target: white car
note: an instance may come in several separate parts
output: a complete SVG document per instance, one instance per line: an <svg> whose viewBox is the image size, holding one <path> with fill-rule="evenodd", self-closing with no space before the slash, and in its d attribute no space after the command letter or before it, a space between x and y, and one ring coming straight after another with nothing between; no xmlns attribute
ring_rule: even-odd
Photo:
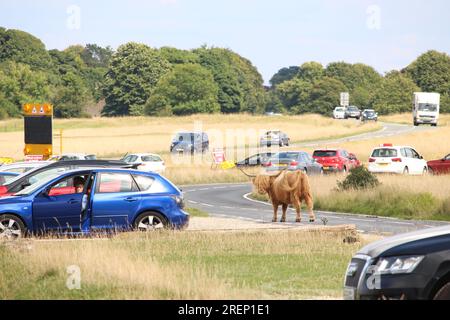
<svg viewBox="0 0 450 320"><path fill-rule="evenodd" d="M394 146L391 144L384 144L379 147L374 149L369 160L368 170L373 173L409 174L416 175L426 174L428 171L427 161L413 148L408 146Z"/></svg>
<svg viewBox="0 0 450 320"><path fill-rule="evenodd" d="M137 153L135 154L129 154L125 156L121 160L129 164L140 164L136 169L143 171L148 171L160 173L164 173L165 169L165 165L164 161L160 156L156 154L146 153Z"/></svg>
<svg viewBox="0 0 450 320"><path fill-rule="evenodd" d="M346 119L346 108L342 107L336 107L333 112L333 118L336 119Z"/></svg>
<svg viewBox="0 0 450 320"><path fill-rule="evenodd" d="M6 165L4 165L0 166L0 172L12 172L21 174L29 171L35 168L50 164L52 162L46 161L25 161L23 162L18 162Z"/></svg>

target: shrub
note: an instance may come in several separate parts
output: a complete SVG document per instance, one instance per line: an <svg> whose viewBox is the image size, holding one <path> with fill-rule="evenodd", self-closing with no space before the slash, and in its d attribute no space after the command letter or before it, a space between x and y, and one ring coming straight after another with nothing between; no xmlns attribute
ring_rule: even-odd
<svg viewBox="0 0 450 320"><path fill-rule="evenodd" d="M339 191L350 190L362 190L374 188L380 185L380 183L375 175L370 172L363 166L360 166L355 168L351 169L349 174L344 181L339 181L337 186Z"/></svg>

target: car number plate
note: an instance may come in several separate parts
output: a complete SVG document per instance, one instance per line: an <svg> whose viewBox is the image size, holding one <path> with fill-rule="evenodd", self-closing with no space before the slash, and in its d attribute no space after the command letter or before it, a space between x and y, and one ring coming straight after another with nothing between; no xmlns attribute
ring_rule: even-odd
<svg viewBox="0 0 450 320"><path fill-rule="evenodd" d="M390 164L386 163L380 163L377 165L382 166L386 166Z"/></svg>
<svg viewBox="0 0 450 320"><path fill-rule="evenodd" d="M324 165L323 170L328 170L331 168L327 166L325 166Z"/></svg>

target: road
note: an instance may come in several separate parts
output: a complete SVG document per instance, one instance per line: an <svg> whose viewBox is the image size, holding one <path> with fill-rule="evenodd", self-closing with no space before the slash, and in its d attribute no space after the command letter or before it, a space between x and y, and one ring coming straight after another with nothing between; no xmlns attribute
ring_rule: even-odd
<svg viewBox="0 0 450 320"><path fill-rule="evenodd" d="M207 185L185 186L183 189L188 206L206 211L212 216L236 218L261 222L264 223L271 223L273 211L270 204L252 200L246 196L252 191L251 183L245 184L223 184ZM444 222L428 221L414 221L361 215L345 214L319 211L315 211L317 219L314 224L318 225L326 223L329 225L355 224L358 231L366 233L389 234L396 234L424 228L433 227L448 224ZM355 141L394 136L409 133L416 131L431 130L436 128L424 127L415 127L402 125L383 123L383 128L379 131L357 135L350 137L331 140L326 140L297 144L298 147L313 147L325 144L330 145L350 141ZM295 211L289 208L288 215L288 224L295 224ZM307 214L303 210L302 215L302 222L309 224ZM279 210L279 217L281 217L281 207Z"/></svg>

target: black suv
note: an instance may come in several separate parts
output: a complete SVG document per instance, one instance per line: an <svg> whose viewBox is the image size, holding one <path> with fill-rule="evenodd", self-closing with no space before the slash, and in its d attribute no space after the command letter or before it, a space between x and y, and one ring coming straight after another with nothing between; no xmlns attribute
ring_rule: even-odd
<svg viewBox="0 0 450 320"><path fill-rule="evenodd" d="M14 194L31 185L51 175L69 170L81 168L135 168L135 166L122 161L110 160L69 160L65 161L58 161L42 167L37 168L19 176L8 183L0 186L0 197L9 194Z"/></svg>
<svg viewBox="0 0 450 320"><path fill-rule="evenodd" d="M181 153L185 154L186 153L193 154L197 152L203 153L209 150L209 140L208 135L204 132L180 132L175 135L172 141L170 148L170 152L177 153Z"/></svg>
<svg viewBox="0 0 450 320"><path fill-rule="evenodd" d="M347 269L344 290L344 299L379 300L429 299L450 300L450 226L446 226L417 231L388 238L370 244L359 251L352 259Z"/></svg>

